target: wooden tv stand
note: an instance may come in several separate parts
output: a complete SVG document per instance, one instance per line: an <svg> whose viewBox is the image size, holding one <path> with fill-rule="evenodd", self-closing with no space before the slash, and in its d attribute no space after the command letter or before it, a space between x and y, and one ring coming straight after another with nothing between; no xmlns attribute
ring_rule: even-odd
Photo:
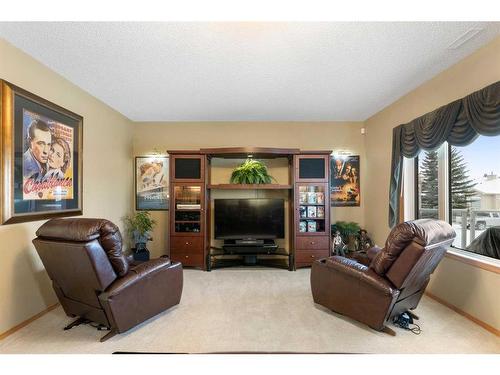
<svg viewBox="0 0 500 375"><path fill-rule="evenodd" d="M213 190L285 190L289 202L288 219L288 239L289 249L280 249L274 254L259 254L260 259L274 255L282 256L287 259L289 270L309 266L317 259L327 257L330 253L330 207L329 178L331 150L323 151L303 151L295 149L243 147L241 148L214 148L195 150L168 150L170 157L170 192L169 231L170 255L172 260L181 262L185 266L197 267L209 271L215 258L221 255L220 250L211 246L211 211L210 198ZM234 159L244 159L248 157L263 159L288 158L288 184L264 184L260 185L226 184L211 184L211 162L213 158Z"/></svg>

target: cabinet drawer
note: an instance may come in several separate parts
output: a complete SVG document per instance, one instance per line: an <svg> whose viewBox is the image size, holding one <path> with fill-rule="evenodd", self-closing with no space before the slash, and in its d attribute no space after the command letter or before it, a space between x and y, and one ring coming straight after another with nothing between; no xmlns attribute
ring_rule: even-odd
<svg viewBox="0 0 500 375"><path fill-rule="evenodd" d="M321 250L329 248L329 238L326 236L297 236L295 246L296 249L305 250Z"/></svg>
<svg viewBox="0 0 500 375"><path fill-rule="evenodd" d="M199 237L171 237L171 252L182 253L196 253L198 252L203 253L203 238Z"/></svg>
<svg viewBox="0 0 500 375"><path fill-rule="evenodd" d="M328 257L329 256L329 252L328 248L323 250L296 250L295 255L295 259L296 263L300 263L300 264L304 263L311 264L316 260Z"/></svg>
<svg viewBox="0 0 500 375"><path fill-rule="evenodd" d="M183 253L171 252L170 256L172 261L179 262L184 266L204 267L203 266L203 254L201 253Z"/></svg>

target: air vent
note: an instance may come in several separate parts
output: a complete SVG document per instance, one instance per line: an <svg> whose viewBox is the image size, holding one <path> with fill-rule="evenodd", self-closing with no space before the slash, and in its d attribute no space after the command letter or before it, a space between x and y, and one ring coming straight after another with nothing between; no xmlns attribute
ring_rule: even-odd
<svg viewBox="0 0 500 375"><path fill-rule="evenodd" d="M467 42L473 38L482 31L485 30L482 28L472 28L467 31L450 44L447 48L447 49L451 50L455 50L457 49Z"/></svg>

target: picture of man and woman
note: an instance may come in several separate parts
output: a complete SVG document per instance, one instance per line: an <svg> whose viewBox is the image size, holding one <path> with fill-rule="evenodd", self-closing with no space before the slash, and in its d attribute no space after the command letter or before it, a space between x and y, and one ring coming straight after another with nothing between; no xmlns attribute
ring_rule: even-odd
<svg viewBox="0 0 500 375"><path fill-rule="evenodd" d="M136 157L136 210L167 210L169 205L168 182L168 157Z"/></svg>
<svg viewBox="0 0 500 375"><path fill-rule="evenodd" d="M72 158L73 128L57 122L39 114L24 110L23 115L24 140L23 147L24 151L23 156L23 199L53 199L57 200L73 198L73 177Z"/></svg>
<svg viewBox="0 0 500 375"><path fill-rule="evenodd" d="M338 156L331 159L331 186L330 184L331 202L331 206L360 206L359 163L359 156L354 156Z"/></svg>

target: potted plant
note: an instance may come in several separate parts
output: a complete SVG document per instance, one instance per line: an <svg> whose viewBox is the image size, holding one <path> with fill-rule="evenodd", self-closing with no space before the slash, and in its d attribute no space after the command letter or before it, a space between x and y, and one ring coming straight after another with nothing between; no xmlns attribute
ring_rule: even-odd
<svg viewBox="0 0 500 375"><path fill-rule="evenodd" d="M354 222L337 221L336 223L331 226L331 232L333 237L336 231L339 231L341 236L343 240L347 245L348 250L352 252L357 250L357 243L358 239L357 238L361 229L358 223Z"/></svg>
<svg viewBox="0 0 500 375"><path fill-rule="evenodd" d="M125 220L127 227L127 231L132 239L135 246L133 250L135 259L135 254L144 252L148 254L149 259L149 252L146 246L148 241L152 240L151 232L157 221L151 218L150 212L146 211L140 211L132 215L127 216Z"/></svg>
<svg viewBox="0 0 500 375"><path fill-rule="evenodd" d="M230 182L234 184L267 184L271 183L274 178L267 173L267 168L263 162L253 159L247 159L244 163L235 169L231 175Z"/></svg>

